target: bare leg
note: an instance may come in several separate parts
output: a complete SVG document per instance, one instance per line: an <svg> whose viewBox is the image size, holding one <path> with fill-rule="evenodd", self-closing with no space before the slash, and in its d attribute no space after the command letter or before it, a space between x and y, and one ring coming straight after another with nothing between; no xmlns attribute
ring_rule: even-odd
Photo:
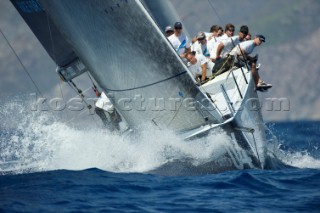
<svg viewBox="0 0 320 213"><path fill-rule="evenodd" d="M256 64L254 61L252 64L252 72L254 80L256 87L256 89L262 92L266 91L270 88L273 86L270 84L268 84L261 80L259 74L257 67L256 69Z"/></svg>
<svg viewBox="0 0 320 213"><path fill-rule="evenodd" d="M260 79L260 77L257 69L256 68L256 63L254 62L253 61L251 67L254 80L255 84L257 85Z"/></svg>

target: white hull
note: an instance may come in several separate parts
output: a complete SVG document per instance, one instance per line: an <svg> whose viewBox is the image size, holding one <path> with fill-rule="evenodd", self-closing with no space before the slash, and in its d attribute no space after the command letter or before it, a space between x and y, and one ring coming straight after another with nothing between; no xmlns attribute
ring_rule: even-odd
<svg viewBox="0 0 320 213"><path fill-rule="evenodd" d="M212 131L218 128L223 129L229 135L233 142L230 147L234 146L235 149L230 149L226 150L226 155L229 155L232 159L235 167L239 169L248 168L264 168L266 155L266 148L265 146L266 140L264 124L260 108L260 104L253 80L251 72L244 67L242 69L234 67L231 71L226 72L218 76L201 87L202 91L205 93L209 93L214 104L225 119L224 123L203 126L194 130L183 133L182 136L188 139L196 138L203 135L208 135ZM223 84L226 92L224 95L221 86ZM243 150L242 154L239 150Z"/></svg>

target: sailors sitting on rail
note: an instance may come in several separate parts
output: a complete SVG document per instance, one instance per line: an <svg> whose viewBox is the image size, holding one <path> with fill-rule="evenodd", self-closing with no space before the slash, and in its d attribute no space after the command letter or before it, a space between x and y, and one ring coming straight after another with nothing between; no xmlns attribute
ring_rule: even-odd
<svg viewBox="0 0 320 213"><path fill-rule="evenodd" d="M191 51L195 51L196 53L196 55L198 55L200 54L208 58L210 57L210 56L207 45L207 41L206 36L204 32L199 32L196 37L197 39L197 41L191 45Z"/></svg>
<svg viewBox="0 0 320 213"><path fill-rule="evenodd" d="M182 23L180 22L176 22L174 25L174 34L168 37L168 39L174 48L183 59L185 57L185 53L190 51L190 45L188 39L182 32Z"/></svg>
<svg viewBox="0 0 320 213"><path fill-rule="evenodd" d="M167 37L171 36L174 32L173 28L171 26L167 26L165 29L165 33L166 37Z"/></svg>
<svg viewBox="0 0 320 213"><path fill-rule="evenodd" d="M226 25L225 29L225 33L221 36L217 37L215 41L210 41L208 47L209 45L210 53L210 58L213 62L214 61L216 60L217 52L218 47L222 41L229 39L233 36L234 30L235 28L233 24L230 23ZM218 26L218 34L219 36L219 32L223 30L222 27ZM214 27L216 26L211 26Z"/></svg>
<svg viewBox="0 0 320 213"><path fill-rule="evenodd" d="M207 58L201 54L196 55L195 51L186 53L186 58L188 62L188 67L192 74L194 75L195 79L200 81L200 85L201 84L205 83L208 78L212 76L212 69L214 65L214 63L212 62Z"/></svg>
<svg viewBox="0 0 320 213"><path fill-rule="evenodd" d="M214 38L218 38L218 37L222 36L223 32L223 28L221 26L217 25L212 25L210 29L210 33L205 35L207 36L207 39L208 41Z"/></svg>
<svg viewBox="0 0 320 213"><path fill-rule="evenodd" d="M221 58L223 59L226 58L233 48L241 42L242 42L249 32L249 28L245 25L244 25L240 27L239 34L236 36L230 37L226 39L220 41L220 42L216 50L216 58L212 58L213 60L213 61L218 59Z"/></svg>
<svg viewBox="0 0 320 213"><path fill-rule="evenodd" d="M110 131L119 130L119 122L121 121L121 117L120 116L117 112L110 100L103 91L101 94L96 88L93 88L96 94L99 98L96 102L95 105L95 112L101 119L103 123L104 127L108 128Z"/></svg>
<svg viewBox="0 0 320 213"><path fill-rule="evenodd" d="M213 71L214 73L218 73L220 74L230 69L232 65L233 59L229 54L233 48L239 44L241 42L242 42L247 35L249 31L248 26L244 25L240 27L239 35L231 37L220 41L220 42L216 50L216 56L215 58L211 58L211 60L215 62L215 67L214 65ZM214 57L214 49L213 49L210 55L210 57Z"/></svg>
<svg viewBox="0 0 320 213"><path fill-rule="evenodd" d="M217 25L213 25L212 27L211 25L210 32L204 32L205 35L208 42L212 40L213 38L213 41L217 41L218 37L222 36L223 32L223 28L222 27ZM192 44L194 44L197 40L197 36L195 36L192 40ZM210 53L210 48L209 51Z"/></svg>
<svg viewBox="0 0 320 213"><path fill-rule="evenodd" d="M244 60L248 60L251 67L252 72L254 80L256 85L256 89L263 92L267 90L273 86L270 84L268 84L261 80L258 71L256 67L256 63L258 59L257 54L254 58L249 56L253 51L255 47L260 46L264 41L265 43L265 37L262 35L256 35L254 39L253 40L245 41L241 43L232 50L230 54L231 55L235 56L237 59L238 63L243 63Z"/></svg>

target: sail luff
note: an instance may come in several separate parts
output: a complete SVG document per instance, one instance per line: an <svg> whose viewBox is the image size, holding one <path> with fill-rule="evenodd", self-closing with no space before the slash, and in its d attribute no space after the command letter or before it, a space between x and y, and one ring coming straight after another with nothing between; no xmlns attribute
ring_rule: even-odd
<svg viewBox="0 0 320 213"><path fill-rule="evenodd" d="M141 0L142 3L148 8L148 12L150 12L157 23L160 27L161 30L164 30L166 26L170 25L172 26L175 22L180 21L180 19L175 10L170 0L163 0L159 1L151 0Z"/></svg>

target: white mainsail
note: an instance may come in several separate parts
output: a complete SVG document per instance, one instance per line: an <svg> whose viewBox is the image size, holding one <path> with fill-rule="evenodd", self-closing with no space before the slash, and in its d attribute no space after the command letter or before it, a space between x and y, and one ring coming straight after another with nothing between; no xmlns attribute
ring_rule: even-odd
<svg viewBox="0 0 320 213"><path fill-rule="evenodd" d="M77 54L103 89L112 95L116 108L120 110L127 121L132 128L143 123L150 122L161 128L169 128L175 131L181 131L195 128L208 123L218 123L222 121L221 115L215 110L208 111L204 108L210 101L198 88L186 67L163 34L148 13L139 0L67 0L57 0L53 1L41 0L41 3L53 21L72 46Z"/></svg>

